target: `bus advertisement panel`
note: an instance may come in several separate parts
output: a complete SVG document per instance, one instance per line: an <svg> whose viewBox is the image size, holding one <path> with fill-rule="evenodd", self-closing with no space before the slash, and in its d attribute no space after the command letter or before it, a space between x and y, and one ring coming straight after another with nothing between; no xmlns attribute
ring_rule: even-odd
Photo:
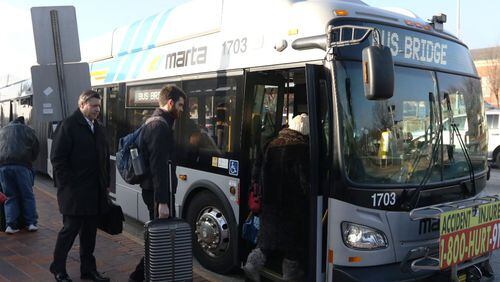
<svg viewBox="0 0 500 282"><path fill-rule="evenodd" d="M440 230L439 247L440 269L444 269L500 248L500 203L499 201L478 206L446 212L440 215Z"/></svg>

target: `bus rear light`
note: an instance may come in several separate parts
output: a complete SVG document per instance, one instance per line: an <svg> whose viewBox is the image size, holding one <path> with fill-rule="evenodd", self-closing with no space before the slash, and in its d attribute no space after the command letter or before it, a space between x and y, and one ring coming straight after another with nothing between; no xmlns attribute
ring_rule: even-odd
<svg viewBox="0 0 500 282"><path fill-rule="evenodd" d="M342 222L341 226L344 244L349 248L367 250L386 248L388 244L385 234L382 232L373 228L349 222Z"/></svg>
<svg viewBox="0 0 500 282"><path fill-rule="evenodd" d="M348 11L346 10L339 9L337 10L333 10L334 14L337 16L348 16Z"/></svg>

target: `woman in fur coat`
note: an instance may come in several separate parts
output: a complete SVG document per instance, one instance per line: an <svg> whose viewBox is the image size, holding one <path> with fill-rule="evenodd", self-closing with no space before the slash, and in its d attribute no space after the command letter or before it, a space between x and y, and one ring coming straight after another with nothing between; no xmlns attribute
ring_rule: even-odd
<svg viewBox="0 0 500 282"><path fill-rule="evenodd" d="M267 146L262 165L262 211L260 215L261 225L259 233L258 247L251 252L244 269L250 279L259 281L258 273L265 263L266 257L271 253L281 254L284 258L282 263L283 279L289 281L301 280L304 274L303 264L298 260L306 255L307 233L308 199L307 195L309 188L309 120L307 114L302 114L293 118L288 127L281 130L276 138Z"/></svg>

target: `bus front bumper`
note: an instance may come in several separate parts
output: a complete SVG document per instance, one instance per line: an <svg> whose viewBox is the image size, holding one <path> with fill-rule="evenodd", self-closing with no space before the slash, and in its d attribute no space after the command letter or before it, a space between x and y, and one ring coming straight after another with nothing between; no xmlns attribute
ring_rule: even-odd
<svg viewBox="0 0 500 282"><path fill-rule="evenodd" d="M332 275L332 281L385 281L383 282L392 281L417 281L441 274L439 271L424 270L415 272L410 271L408 272L402 272L400 263L369 267L357 267L335 266Z"/></svg>

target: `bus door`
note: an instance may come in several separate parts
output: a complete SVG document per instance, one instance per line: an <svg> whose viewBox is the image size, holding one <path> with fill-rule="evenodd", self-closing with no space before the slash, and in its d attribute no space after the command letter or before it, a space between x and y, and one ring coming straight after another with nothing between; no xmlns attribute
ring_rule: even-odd
<svg viewBox="0 0 500 282"><path fill-rule="evenodd" d="M258 181L260 174L260 165L266 144L276 136L282 125L282 121L285 85L285 79L281 73L277 71L261 71L259 72L247 72L245 76L244 120L242 144L242 160L246 160L242 164L240 200L240 209L239 222L243 224L249 214L248 201L248 194L252 181ZM240 244L240 246L246 246L245 250L240 250L240 258L244 261L248 253L254 246L249 246L249 244Z"/></svg>
<svg viewBox="0 0 500 282"><path fill-rule="evenodd" d="M323 195L328 189L328 180L327 173L329 166L325 159L331 155L328 149L331 138L324 137L331 133L328 97L328 89L323 66L308 65L304 68L299 68L251 73L247 73L246 80L245 107L245 133L243 151L248 157L248 164L245 179L242 183L241 199L240 223L244 221L249 212L246 203L248 195L248 189L252 181L258 181L260 176L260 167L267 144L277 136L279 131L289 123L294 116L304 113L308 113L310 120L310 180L309 207L307 211L308 237L307 281L314 281L322 278L326 243L323 242L323 229L322 220L326 206ZM273 265L269 265L271 271L281 272L281 264Z"/></svg>
<svg viewBox="0 0 500 282"><path fill-rule="evenodd" d="M305 70L308 109L310 126L309 144L310 154L310 190L309 205L310 209L309 213L308 258L307 281L324 281L324 274L326 270L327 248L326 236L328 226L327 213L329 189L331 185L332 149L331 95L327 94L332 92L328 82L327 69L320 65L311 65L307 64Z"/></svg>

